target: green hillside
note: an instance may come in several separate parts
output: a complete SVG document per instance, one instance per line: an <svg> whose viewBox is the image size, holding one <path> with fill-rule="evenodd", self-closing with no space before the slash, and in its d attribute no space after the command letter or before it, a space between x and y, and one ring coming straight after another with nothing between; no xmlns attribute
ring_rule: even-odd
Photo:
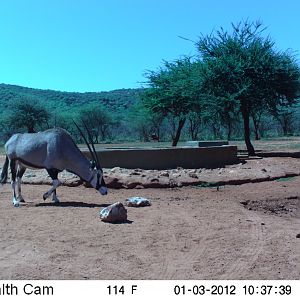
<svg viewBox="0 0 300 300"><path fill-rule="evenodd" d="M9 108L12 102L16 101L23 98L31 98L40 101L48 108L57 110L72 110L75 108L82 108L84 104L99 103L103 108L108 110L111 113L118 113L123 112L138 101L140 89L122 89L105 92L88 92L84 93L72 92L62 92L58 91L29 88L15 85L0 84L0 107L2 112Z"/></svg>

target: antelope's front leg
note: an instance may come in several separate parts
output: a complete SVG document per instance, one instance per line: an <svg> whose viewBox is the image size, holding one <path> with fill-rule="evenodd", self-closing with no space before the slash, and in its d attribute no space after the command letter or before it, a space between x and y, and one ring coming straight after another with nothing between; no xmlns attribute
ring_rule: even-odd
<svg viewBox="0 0 300 300"><path fill-rule="evenodd" d="M45 200L53 193L54 193L53 200L55 202L59 202L57 197L56 196L56 188L62 183L57 179L56 179L52 181L52 188L47 191L43 196L44 201Z"/></svg>
<svg viewBox="0 0 300 300"><path fill-rule="evenodd" d="M60 201L56 194L56 188L53 192L52 197L52 201L55 203L59 203Z"/></svg>

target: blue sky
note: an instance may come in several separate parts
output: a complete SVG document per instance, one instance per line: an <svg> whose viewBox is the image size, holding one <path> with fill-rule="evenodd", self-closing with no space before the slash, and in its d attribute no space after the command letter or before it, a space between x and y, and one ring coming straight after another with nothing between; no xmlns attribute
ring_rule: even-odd
<svg viewBox="0 0 300 300"><path fill-rule="evenodd" d="M102 91L115 89L140 87L145 80L144 74L146 70L156 70L164 60L173 60L183 55L192 55L196 53L193 43L180 39L179 35L196 41L201 34L207 34L221 26L229 29L231 24L247 18L252 21L259 19L268 27L267 31L275 41L277 48L283 50L290 48L296 51L300 50L300 0L254 0L248 1L234 0L98 0L0 0L0 83L16 84L36 88L83 92L88 91Z"/></svg>

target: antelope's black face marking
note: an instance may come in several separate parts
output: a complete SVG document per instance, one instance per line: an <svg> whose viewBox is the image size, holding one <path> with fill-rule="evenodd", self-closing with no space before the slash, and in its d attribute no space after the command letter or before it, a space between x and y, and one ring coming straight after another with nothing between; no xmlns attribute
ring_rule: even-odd
<svg viewBox="0 0 300 300"><path fill-rule="evenodd" d="M102 169L100 170L99 170L95 168L93 171L92 179L89 182L94 186L97 191L103 195L107 195L107 188L103 177L103 173Z"/></svg>
<svg viewBox="0 0 300 300"><path fill-rule="evenodd" d="M96 165L95 161L91 160L90 163L90 167L92 170L95 169Z"/></svg>
<svg viewBox="0 0 300 300"><path fill-rule="evenodd" d="M102 195L107 195L107 188L103 177L103 173L102 168L101 170L97 170L97 189L101 194Z"/></svg>

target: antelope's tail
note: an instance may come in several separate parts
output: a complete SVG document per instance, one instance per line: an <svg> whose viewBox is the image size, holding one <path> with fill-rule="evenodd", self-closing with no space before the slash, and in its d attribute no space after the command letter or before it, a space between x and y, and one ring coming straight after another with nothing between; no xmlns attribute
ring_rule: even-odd
<svg viewBox="0 0 300 300"><path fill-rule="evenodd" d="M7 181L8 174L8 170L9 160L7 155L5 161L5 162L3 166L0 178L0 182L1 184L5 184Z"/></svg>

